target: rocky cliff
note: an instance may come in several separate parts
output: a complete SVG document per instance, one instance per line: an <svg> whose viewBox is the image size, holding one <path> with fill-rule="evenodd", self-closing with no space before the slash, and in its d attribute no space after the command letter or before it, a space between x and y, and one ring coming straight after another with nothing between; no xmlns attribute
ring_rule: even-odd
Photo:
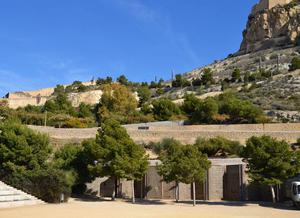
<svg viewBox="0 0 300 218"><path fill-rule="evenodd" d="M242 54L255 52L261 50L278 47L285 48L299 43L300 35L300 0L295 0L288 4L282 5L277 5L272 8L259 11L252 12L248 20L246 28L243 33L243 40L238 54Z"/></svg>

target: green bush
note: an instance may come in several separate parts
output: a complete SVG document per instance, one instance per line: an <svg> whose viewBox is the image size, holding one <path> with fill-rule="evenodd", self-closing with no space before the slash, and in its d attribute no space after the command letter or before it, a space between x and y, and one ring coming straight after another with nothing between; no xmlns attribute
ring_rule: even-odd
<svg viewBox="0 0 300 218"><path fill-rule="evenodd" d="M15 122L9 121L0 124L0 176L4 177L12 173L38 169L43 167L50 156L52 148L49 144L49 139L46 135L35 132L27 127Z"/></svg>
<svg viewBox="0 0 300 218"><path fill-rule="evenodd" d="M247 101L241 100L235 97L233 93L228 92L223 94L219 96L219 113L229 115L231 123L258 123L261 119L263 117L263 112L261 109L254 105L249 101Z"/></svg>
<svg viewBox="0 0 300 218"><path fill-rule="evenodd" d="M45 168L47 169L42 169L29 171L25 171L21 173L14 173L5 178L5 182L34 196L44 201L51 203L56 203L60 202L60 198L62 193L64 194L64 201L67 202L71 194L71 188L74 183L75 179L74 175L70 172L68 172L53 168Z"/></svg>
<svg viewBox="0 0 300 218"><path fill-rule="evenodd" d="M294 57L291 62L289 69L290 71L294 71L295 70L300 69L300 58L298 57Z"/></svg>
<svg viewBox="0 0 300 218"><path fill-rule="evenodd" d="M59 202L61 193L65 193L65 200L67 200L71 193L71 186L73 185L75 178L75 174L70 171L67 172L50 165L51 148L48 137L46 135L37 133L25 126L11 120L9 120L0 124L0 179L11 185L35 196L47 202Z"/></svg>
<svg viewBox="0 0 300 218"><path fill-rule="evenodd" d="M172 87L187 87L191 85L191 83L184 77L180 74L176 74L178 75L175 75L175 80L172 81Z"/></svg>
<svg viewBox="0 0 300 218"><path fill-rule="evenodd" d="M239 68L235 68L233 72L232 73L231 78L232 76L232 82L236 82L241 80L241 72Z"/></svg>
<svg viewBox="0 0 300 218"><path fill-rule="evenodd" d="M177 115L180 114L180 110L179 107L170 100L166 98L161 98L154 101L153 102L153 110L152 108L153 114L155 119L161 121L169 120L173 115Z"/></svg>
<svg viewBox="0 0 300 218"><path fill-rule="evenodd" d="M214 157L219 156L223 157L234 156L239 156L240 152L241 152L242 146L239 142L235 141L232 141L222 137L216 137L209 139L197 138L195 145L199 150L201 153L206 154L210 157Z"/></svg>
<svg viewBox="0 0 300 218"><path fill-rule="evenodd" d="M249 101L241 100L235 97L234 93L226 92L217 98L209 98L202 100L198 99L194 94L186 95L183 105L181 107L182 111L187 115L188 119L187 123L194 124L199 124L204 123L208 124L219 123L258 123L266 120L262 118L264 118L263 111L259 108L254 105Z"/></svg>

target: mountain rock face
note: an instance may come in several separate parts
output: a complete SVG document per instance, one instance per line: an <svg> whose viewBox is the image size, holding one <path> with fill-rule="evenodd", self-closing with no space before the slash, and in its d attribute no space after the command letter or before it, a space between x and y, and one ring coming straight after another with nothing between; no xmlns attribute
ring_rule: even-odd
<svg viewBox="0 0 300 218"><path fill-rule="evenodd" d="M243 33L243 40L238 54L242 54L251 53L262 50L279 47L284 48L295 45L299 43L300 35L300 0L289 1L281 0L282 1L274 0L261 0L261 2L253 7L252 13L249 16L246 28Z"/></svg>

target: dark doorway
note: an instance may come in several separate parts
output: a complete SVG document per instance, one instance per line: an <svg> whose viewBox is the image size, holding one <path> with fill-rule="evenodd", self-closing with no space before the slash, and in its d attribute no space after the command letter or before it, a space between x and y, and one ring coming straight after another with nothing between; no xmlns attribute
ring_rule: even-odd
<svg viewBox="0 0 300 218"><path fill-rule="evenodd" d="M144 178L140 181L134 181L135 197L137 198L144 199L145 197L145 186L146 188L145 183L145 178Z"/></svg>
<svg viewBox="0 0 300 218"><path fill-rule="evenodd" d="M229 165L227 166L226 167L226 171L223 178L223 199L226 200L234 201L238 201L242 200L242 187L243 185L242 180L243 182L242 175L242 165Z"/></svg>
<svg viewBox="0 0 300 218"><path fill-rule="evenodd" d="M196 200L208 200L207 182L207 181L206 180L201 182L196 182L195 185ZM193 197L193 187L191 184L191 200Z"/></svg>

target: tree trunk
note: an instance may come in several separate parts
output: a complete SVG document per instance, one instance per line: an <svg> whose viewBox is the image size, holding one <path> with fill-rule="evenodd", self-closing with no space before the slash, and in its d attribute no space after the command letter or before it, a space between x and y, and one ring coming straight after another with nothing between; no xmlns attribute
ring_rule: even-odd
<svg viewBox="0 0 300 218"><path fill-rule="evenodd" d="M195 186L195 182L192 183L193 187L192 190L193 188L193 206L197 205L196 204L196 195Z"/></svg>
<svg viewBox="0 0 300 218"><path fill-rule="evenodd" d="M280 200L280 185L277 185L276 188L276 199L278 203Z"/></svg>
<svg viewBox="0 0 300 218"><path fill-rule="evenodd" d="M274 186L271 185L270 188L272 196L272 202L275 203L276 203L276 198L275 193Z"/></svg>
<svg viewBox="0 0 300 218"><path fill-rule="evenodd" d="M178 182L176 182L175 191L175 195L176 203L180 202L179 201L179 186Z"/></svg>
<svg viewBox="0 0 300 218"><path fill-rule="evenodd" d="M112 199L110 200L115 201L116 196L117 182L117 178L113 177L111 178L115 181L113 181L114 187L113 185Z"/></svg>
<svg viewBox="0 0 300 218"><path fill-rule="evenodd" d="M134 205L135 201L135 195L134 184L134 180L132 180L132 202Z"/></svg>

